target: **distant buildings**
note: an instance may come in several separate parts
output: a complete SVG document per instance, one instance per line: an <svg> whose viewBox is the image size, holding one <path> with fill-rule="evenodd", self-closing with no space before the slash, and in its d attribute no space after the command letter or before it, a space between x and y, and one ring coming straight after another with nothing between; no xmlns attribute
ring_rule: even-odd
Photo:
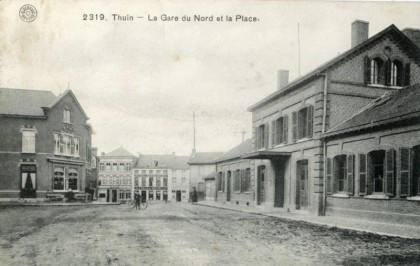
<svg viewBox="0 0 420 266"><path fill-rule="evenodd" d="M222 152L197 152L193 151L189 160L188 163L190 170L190 183L189 187L190 191L193 191L193 187L196 187L198 199L200 200L204 199L205 195L205 187L204 178L210 174L216 171L216 166L215 162L216 158L222 155Z"/></svg>
<svg viewBox="0 0 420 266"><path fill-rule="evenodd" d="M80 104L71 90L67 90L58 96L48 91L12 89L0 88L0 198L34 198L43 199L57 195L64 195L69 189L77 193L84 193L92 165L91 139L92 127L87 123L88 118Z"/></svg>
<svg viewBox="0 0 420 266"><path fill-rule="evenodd" d="M188 156L176 156L175 154L165 155L147 155L139 154L133 172L133 184L132 191L141 193L142 198L149 200L183 202L188 201L189 189L189 181Z"/></svg>
<svg viewBox="0 0 420 266"><path fill-rule="evenodd" d="M123 203L132 199L132 169L136 159L135 156L130 153L122 147L121 147L109 153L99 156L99 169L98 192L98 200L104 202L121 202Z"/></svg>

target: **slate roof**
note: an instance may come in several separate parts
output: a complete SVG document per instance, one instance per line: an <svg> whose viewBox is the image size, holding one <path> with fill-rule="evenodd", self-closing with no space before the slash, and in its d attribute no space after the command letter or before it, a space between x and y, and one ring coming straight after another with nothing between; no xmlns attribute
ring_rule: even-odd
<svg viewBox="0 0 420 266"><path fill-rule="evenodd" d="M196 152L194 158L192 155L190 158L188 162L188 164L213 164L215 160L216 159L224 153L222 152Z"/></svg>
<svg viewBox="0 0 420 266"><path fill-rule="evenodd" d="M46 107L55 102L59 98L49 91L20 89L0 88L0 114L14 115L35 116L43 116L44 114L42 107Z"/></svg>
<svg viewBox="0 0 420 266"><path fill-rule="evenodd" d="M386 36L389 36L401 44L403 50L406 51L411 59L420 66L420 48L418 47L403 33L393 24L360 44L350 49L315 69L307 74L302 76L288 84L287 86L280 90L276 91L254 104L248 108L248 111L253 111L278 98L282 95L296 88L301 85L314 79L325 73L325 71L356 56L372 45Z"/></svg>
<svg viewBox="0 0 420 266"><path fill-rule="evenodd" d="M101 156L102 157L135 157L135 156L121 146L121 147L118 148L106 154Z"/></svg>
<svg viewBox="0 0 420 266"><path fill-rule="evenodd" d="M232 159L240 158L243 155L251 152L252 150L252 139L248 139L236 146L216 159L216 162L220 162Z"/></svg>
<svg viewBox="0 0 420 266"><path fill-rule="evenodd" d="M134 168L166 168L180 170L185 170L189 169L188 160L189 160L189 156L177 156L173 154L163 155L146 155L140 154L138 158ZM150 167L150 162L152 162L153 161L157 161L157 166L154 166Z"/></svg>
<svg viewBox="0 0 420 266"><path fill-rule="evenodd" d="M400 123L407 120L415 119L420 125L420 85L419 84L413 86L404 88L396 91L387 93L364 108L347 120L333 128L324 134L324 137L329 137L351 132L374 128L379 126L388 125L392 123Z"/></svg>

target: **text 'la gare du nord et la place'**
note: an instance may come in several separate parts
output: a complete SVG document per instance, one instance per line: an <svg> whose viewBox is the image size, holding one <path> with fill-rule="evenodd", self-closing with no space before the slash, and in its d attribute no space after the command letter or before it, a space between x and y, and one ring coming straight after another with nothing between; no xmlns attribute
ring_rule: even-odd
<svg viewBox="0 0 420 266"><path fill-rule="evenodd" d="M214 15L209 16L195 15L191 16L187 15L179 16L175 16L164 14L157 16L148 14L146 19L149 21L207 21L211 22L215 21L222 22L226 21L227 22L256 22L260 20L256 17L252 16L238 15L233 16L227 15L214 16ZM134 16L128 14L126 15L112 14L113 21L134 21ZM143 18L142 16L137 18Z"/></svg>

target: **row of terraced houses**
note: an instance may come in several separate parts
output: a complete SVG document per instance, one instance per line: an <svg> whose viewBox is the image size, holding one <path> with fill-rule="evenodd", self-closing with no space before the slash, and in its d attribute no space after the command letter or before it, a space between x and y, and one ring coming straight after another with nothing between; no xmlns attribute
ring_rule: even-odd
<svg viewBox="0 0 420 266"><path fill-rule="evenodd" d="M248 108L252 115L252 137L215 160L215 172L204 177L207 191L206 199L220 203L244 205L317 215L335 215L400 222L418 225L420 215L420 30L408 28L401 31L394 24L369 38L369 22L357 20L351 24L351 48L307 74L289 83L287 70L278 71L278 87L274 92Z"/></svg>

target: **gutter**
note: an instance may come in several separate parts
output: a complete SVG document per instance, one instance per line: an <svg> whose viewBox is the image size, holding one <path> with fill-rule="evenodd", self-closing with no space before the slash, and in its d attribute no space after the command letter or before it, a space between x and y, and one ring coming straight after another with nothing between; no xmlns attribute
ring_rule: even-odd
<svg viewBox="0 0 420 266"><path fill-rule="evenodd" d="M327 169L327 159L326 152L327 154L326 140L322 137L323 147L323 191L322 206L322 210L321 215L324 216L326 215L327 191L326 173ZM321 135L325 134L326 128L326 114L327 110L328 82L328 78L327 74L322 74L324 77L324 94L323 113L322 130Z"/></svg>

